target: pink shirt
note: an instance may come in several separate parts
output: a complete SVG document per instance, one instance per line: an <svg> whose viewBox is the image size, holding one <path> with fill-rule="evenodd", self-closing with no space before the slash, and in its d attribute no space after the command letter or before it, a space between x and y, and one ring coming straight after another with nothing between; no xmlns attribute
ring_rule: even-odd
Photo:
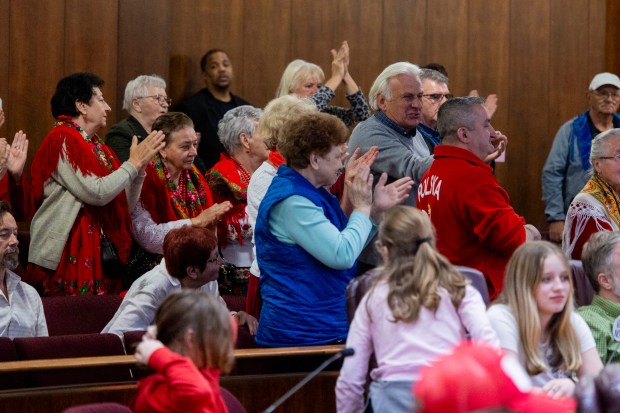
<svg viewBox="0 0 620 413"><path fill-rule="evenodd" d="M374 353L376 357L378 366L369 373L373 381L417 381L421 368L429 364L438 357L448 353L457 344L465 340L465 328L469 333L472 340L487 342L499 348L499 341L487 318L485 305L479 293L472 286L467 286L465 295L458 310L453 305L446 290L439 289L441 300L436 313L422 307L417 321L413 323L393 322L393 316L387 303L388 287L386 281L381 281L374 290L364 296L357 309L350 328L346 346L354 349L356 354L345 359L336 387L338 413L363 411L364 402L363 395L370 356Z"/></svg>

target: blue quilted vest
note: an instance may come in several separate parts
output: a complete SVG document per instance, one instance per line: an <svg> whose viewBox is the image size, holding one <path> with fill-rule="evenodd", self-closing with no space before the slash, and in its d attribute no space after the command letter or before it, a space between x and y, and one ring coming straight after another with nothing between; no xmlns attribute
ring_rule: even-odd
<svg viewBox="0 0 620 413"><path fill-rule="evenodd" d="M345 292L347 284L355 276L355 266L347 270L338 270L327 267L308 253L302 247L281 242L270 232L268 220L271 208L280 201L293 195L303 196L316 205L322 208L327 219L341 231L345 228L348 221L336 198L323 188L317 189L306 179L295 171L283 165L279 169L259 207L255 235L258 263L261 271L260 290L263 302L256 342L262 345L274 347L318 345L346 339L348 328L345 301Z"/></svg>

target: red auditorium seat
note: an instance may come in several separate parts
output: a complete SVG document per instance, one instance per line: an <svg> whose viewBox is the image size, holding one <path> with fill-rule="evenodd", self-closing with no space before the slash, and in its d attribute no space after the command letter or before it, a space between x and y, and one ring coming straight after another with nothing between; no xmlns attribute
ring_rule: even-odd
<svg viewBox="0 0 620 413"><path fill-rule="evenodd" d="M13 340L19 360L33 360L84 357L120 355L126 354L120 338L113 334L84 334L82 335L73 335L26 338L17 338ZM113 366L109 367L39 371L34 371L26 373L26 387L50 386L76 384L127 381L132 380L129 368L120 366Z"/></svg>
<svg viewBox="0 0 620 413"><path fill-rule="evenodd" d="M569 260L573 276L574 290L574 295L575 307L590 305L595 294L594 290L586 275L580 260Z"/></svg>
<svg viewBox="0 0 620 413"><path fill-rule="evenodd" d="M0 390L14 389L23 388L25 384L23 373L8 373L6 374L0 374ZM12 339L5 337L0 337L0 362L19 361L18 356Z"/></svg>
<svg viewBox="0 0 620 413"><path fill-rule="evenodd" d="M75 334L85 334L100 333L115 314L122 300L118 295L96 295L92 296L43 297L42 301L47 324L48 330L50 336L55 336Z"/></svg>

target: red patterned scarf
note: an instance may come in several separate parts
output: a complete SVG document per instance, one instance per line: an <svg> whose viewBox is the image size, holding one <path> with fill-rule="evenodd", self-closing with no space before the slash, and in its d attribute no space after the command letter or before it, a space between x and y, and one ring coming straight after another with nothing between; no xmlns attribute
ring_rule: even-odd
<svg viewBox="0 0 620 413"><path fill-rule="evenodd" d="M239 242L243 245L243 239L240 221L244 219L246 215L245 210L247 203L247 189L251 175L240 163L222 151L220 155L220 160L206 173L206 180L213 194L214 201L218 203L229 201L232 203L233 207L226 215L218 226L218 238L221 245L226 245L227 235L229 225L235 229Z"/></svg>
<svg viewBox="0 0 620 413"><path fill-rule="evenodd" d="M159 224L182 219L194 218L214 203L205 179L193 164L191 169L182 171L177 185L171 180L169 172L160 156L156 155L155 159L147 167L147 176L144 183L141 198L142 205L150 212L154 221Z"/></svg>
<svg viewBox="0 0 620 413"><path fill-rule="evenodd" d="M99 177L105 177L120 167L120 163L109 148L102 142L96 134L90 137L86 135L78 125L68 116L60 116L55 126L45 139L37 151L32 163L31 172L33 193L36 205L40 206L44 201L43 197L44 185L56 170L59 159L68 161L72 168L84 175L93 175ZM105 233L117 247L121 261L126 262L131 247L131 223L125 191L123 190L108 204L101 207L83 204L102 227Z"/></svg>

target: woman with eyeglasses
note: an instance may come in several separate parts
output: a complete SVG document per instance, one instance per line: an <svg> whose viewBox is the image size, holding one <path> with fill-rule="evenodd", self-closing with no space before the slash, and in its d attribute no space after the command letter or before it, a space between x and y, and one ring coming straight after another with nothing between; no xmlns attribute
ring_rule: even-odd
<svg viewBox="0 0 620 413"><path fill-rule="evenodd" d="M33 194L38 209L32 220L30 231L31 235L26 281L38 287L43 295L90 295L120 292L119 273L103 272L101 246L110 241L117 255L115 262L119 265L126 264L131 244L131 225L130 213L138 199L145 175L145 169L151 158L164 146L162 132L152 131L139 145L134 138L129 151L129 159L121 164L96 133L106 125L107 113L111 110L102 95L103 80L93 73L75 73L60 80L51 99L52 114L57 121L53 129L46 137L34 156L31 171Z"/></svg>
<svg viewBox="0 0 620 413"><path fill-rule="evenodd" d="M337 116L349 127L368 118L370 114L370 109L362 93L349 72L349 46L345 40L338 51L331 49L332 59L332 76L325 83L325 76L323 71L318 65L299 59L292 61L286 68L283 74L276 94L276 98L286 95L291 94L304 98L308 98L315 103L319 111ZM350 109L328 105L335 96L335 92L340 84L344 84L346 90L347 98L351 105Z"/></svg>
<svg viewBox="0 0 620 413"><path fill-rule="evenodd" d="M121 336L128 331L144 331L154 322L156 310L165 298L172 293L181 289L199 289L219 299L225 308L223 301L219 296L217 281L219 267L222 262L218 252L216 236L210 229L188 226L170 230L164 239L163 246L164 257L158 265L143 275L131 286L114 316L102 331L102 333L112 333Z"/></svg>
<svg viewBox="0 0 620 413"><path fill-rule="evenodd" d="M167 113L172 101L166 96L166 83L161 77L154 75L141 75L127 83L123 102L123 109L129 113L128 117L110 128L105 138L107 144L114 152L122 163L129 158L129 149L134 135L140 143L151 131L153 123L160 115Z"/></svg>
<svg viewBox="0 0 620 413"><path fill-rule="evenodd" d="M615 128L599 134L592 140L590 155L590 161L592 165L591 176L584 187L575 197L569 207L566 218L563 236L562 249L571 258L579 260L584 246L592 234L601 231L619 231L620 225L620 128Z"/></svg>
<svg viewBox="0 0 620 413"><path fill-rule="evenodd" d="M354 315L346 345L355 349L355 354L344 361L336 387L337 409L339 413L364 411L364 406L371 403L373 412L414 412L414 402L411 392L412 385L418 380L422 368L432 364L435 359L446 354L469 335L472 340L489 343L499 347L499 341L485 313L486 308L481 296L436 248L434 230L427 213L410 206L396 206L387 211L380 226L376 247L384 262L374 284L362 299ZM363 400L370 360L374 353L376 364L370 373L369 401Z"/></svg>

